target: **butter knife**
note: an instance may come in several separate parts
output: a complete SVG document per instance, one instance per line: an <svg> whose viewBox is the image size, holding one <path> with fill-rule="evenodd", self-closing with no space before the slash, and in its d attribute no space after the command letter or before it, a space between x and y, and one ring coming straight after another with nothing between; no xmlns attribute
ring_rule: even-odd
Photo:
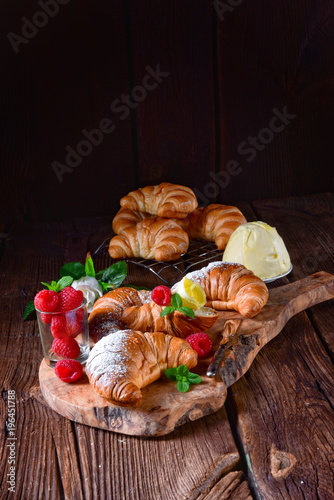
<svg viewBox="0 0 334 500"><path fill-rule="evenodd" d="M229 340L235 335L241 322L240 318L235 320L227 320L224 326L222 333L223 338L215 354L213 359L206 372L206 376L211 378L215 377L218 372L220 366L226 351L233 343ZM224 344L224 342L227 337L227 340Z"/></svg>

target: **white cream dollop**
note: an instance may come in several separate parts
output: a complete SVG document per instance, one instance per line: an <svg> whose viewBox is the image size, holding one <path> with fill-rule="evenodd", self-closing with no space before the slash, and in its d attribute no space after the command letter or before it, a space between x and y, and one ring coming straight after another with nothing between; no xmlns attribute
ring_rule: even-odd
<svg viewBox="0 0 334 500"><path fill-rule="evenodd" d="M242 264L256 275L262 279L267 279L275 277L285 273L290 269L291 265L290 257L283 240L275 228L261 221L256 221L241 225L231 235L223 256L223 261L235 262Z"/></svg>
<svg viewBox="0 0 334 500"><path fill-rule="evenodd" d="M100 297L102 297L103 293L101 288L96 278L90 276L86 276L74 281L71 286L77 290L81 290L87 303L87 312L90 313L96 300Z"/></svg>

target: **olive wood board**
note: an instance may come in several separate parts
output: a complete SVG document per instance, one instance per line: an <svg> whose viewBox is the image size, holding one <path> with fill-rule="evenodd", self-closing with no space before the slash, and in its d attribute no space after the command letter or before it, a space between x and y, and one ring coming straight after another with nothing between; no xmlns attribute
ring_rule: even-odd
<svg viewBox="0 0 334 500"><path fill-rule="evenodd" d="M208 333L213 341L213 350L217 349L220 342L226 321L239 324L236 334L229 339L229 347L225 353L218 375L214 378L208 378L205 374L212 357L212 352L208 359L201 361L193 371L200 374L204 380L198 385L192 385L187 393L178 393L175 382L170 381L164 376L157 381L142 389L143 399L139 407L121 406L113 404L96 394L91 387L85 374L81 379L72 384L64 383L56 377L54 369L49 367L43 360L40 366L39 375L41 390L45 400L52 409L73 421L91 426L129 435L146 436L158 436L170 433L178 426L217 411L223 406L227 395L227 388L245 374L259 351L280 332L291 317L309 307L324 301L334 298L334 276L324 272L319 272L301 280L270 290L269 299L266 305L255 318L247 319L233 311L220 311L218 321Z"/></svg>

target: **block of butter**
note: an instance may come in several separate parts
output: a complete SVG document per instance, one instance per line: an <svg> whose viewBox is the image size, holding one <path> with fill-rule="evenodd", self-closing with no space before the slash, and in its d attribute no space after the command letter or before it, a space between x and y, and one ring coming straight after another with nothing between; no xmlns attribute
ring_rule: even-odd
<svg viewBox="0 0 334 500"><path fill-rule="evenodd" d="M291 268L291 263L289 255L283 240L277 232L275 228L261 221L256 221L240 225L232 234L223 255L223 261L240 263L252 271L256 275L262 279L270 279L285 273Z"/></svg>

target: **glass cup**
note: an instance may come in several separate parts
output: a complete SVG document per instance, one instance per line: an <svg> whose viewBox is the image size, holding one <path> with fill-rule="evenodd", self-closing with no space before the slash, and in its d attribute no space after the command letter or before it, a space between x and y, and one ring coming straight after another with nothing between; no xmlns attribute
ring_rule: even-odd
<svg viewBox="0 0 334 500"><path fill-rule="evenodd" d="M86 363L90 350L88 319L87 308L85 298L81 306L70 311L64 312L44 312L36 309L40 335L42 344L44 359L49 366L54 368L57 362L61 359L74 359L78 361L83 365Z"/></svg>

